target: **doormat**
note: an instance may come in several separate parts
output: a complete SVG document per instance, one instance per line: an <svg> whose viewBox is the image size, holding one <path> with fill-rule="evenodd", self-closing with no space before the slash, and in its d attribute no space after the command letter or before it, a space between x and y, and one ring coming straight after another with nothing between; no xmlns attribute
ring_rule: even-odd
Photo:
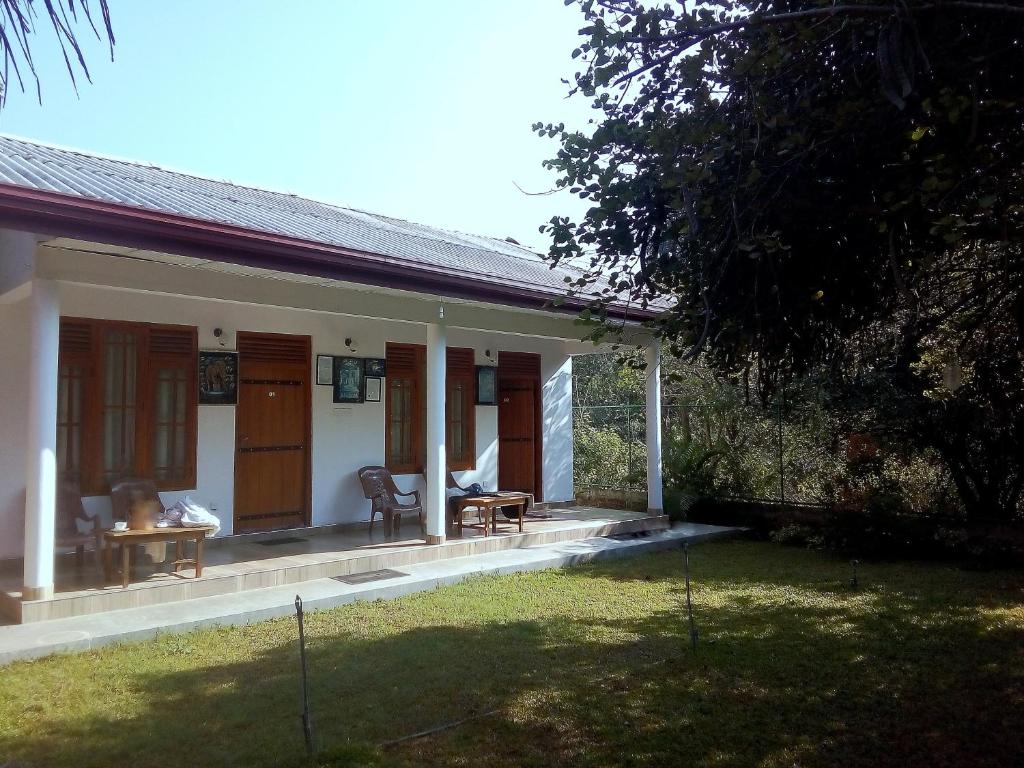
<svg viewBox="0 0 1024 768"><path fill-rule="evenodd" d="M410 575L406 573L390 569L382 569L362 573L330 577L334 580L345 583L355 585L376 581L395 578Z"/></svg>
<svg viewBox="0 0 1024 768"><path fill-rule="evenodd" d="M283 537L281 538L268 539L255 542L257 544L264 546L275 546L287 544L299 543L308 541L308 539L297 537Z"/></svg>
<svg viewBox="0 0 1024 768"><path fill-rule="evenodd" d="M610 534L603 537L603 538L622 541L622 540L626 540L649 537L651 532L646 530L639 531L617 534Z"/></svg>

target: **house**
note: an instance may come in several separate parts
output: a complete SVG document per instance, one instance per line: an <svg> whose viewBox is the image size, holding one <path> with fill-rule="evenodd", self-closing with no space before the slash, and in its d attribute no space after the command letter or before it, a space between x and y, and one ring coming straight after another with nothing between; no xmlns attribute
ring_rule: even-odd
<svg viewBox="0 0 1024 768"><path fill-rule="evenodd" d="M71 479L82 489L86 511L110 525L110 483L127 476L152 478L167 501L187 494L221 518L221 538L284 529L364 525L371 513L355 474L360 466L384 464L404 487L421 488L427 513L426 548L445 545L445 467L464 484L529 492L547 504L573 501L571 357L594 350L575 318L586 301L570 298L554 306L572 272L550 266L512 242L448 231L296 197L0 135L0 528L0 561L17 564L19 589L7 591L24 605L55 599L55 487ZM639 323L654 314L623 304L612 308L628 343L646 344L655 372L659 351ZM659 419L649 429L650 508L661 514ZM660 413L658 376L651 375L648 390L650 412ZM477 392L478 377L493 392Z"/></svg>

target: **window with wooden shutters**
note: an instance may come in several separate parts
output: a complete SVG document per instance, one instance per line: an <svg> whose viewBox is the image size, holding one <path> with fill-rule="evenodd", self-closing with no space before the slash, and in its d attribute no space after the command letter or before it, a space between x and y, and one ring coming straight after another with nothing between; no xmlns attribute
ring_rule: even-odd
<svg viewBox="0 0 1024 768"><path fill-rule="evenodd" d="M473 349L448 347L447 351L446 366L446 441L448 468L457 471L475 469L475 358Z"/></svg>
<svg viewBox="0 0 1024 768"><path fill-rule="evenodd" d="M150 465L153 478L157 484L191 487L195 485L195 467L196 359L195 334L193 329L171 329L164 326L149 329L148 360L148 385L151 395L149 421L151 426L150 437Z"/></svg>
<svg viewBox="0 0 1024 768"><path fill-rule="evenodd" d="M83 472L82 437L85 430L85 408L89 398L88 384L91 380L94 362L93 330L86 322L62 321L60 329L58 389L57 438L57 463L62 478L83 485Z"/></svg>
<svg viewBox="0 0 1024 768"><path fill-rule="evenodd" d="M395 474L417 474L424 472L426 439L425 430L426 387L425 382L425 347L420 345L388 343L386 350L386 395L385 410L386 430L385 441L386 467ZM448 468L455 471L475 468L475 381L474 350L467 348L448 348L446 359L446 441Z"/></svg>
<svg viewBox="0 0 1024 768"><path fill-rule="evenodd" d="M195 328L66 318L61 321L58 416L58 465L62 478L78 481L85 493L103 494L118 479L129 476L151 478L163 491L195 488L197 425L197 336Z"/></svg>
<svg viewBox="0 0 1024 768"><path fill-rule="evenodd" d="M141 334L138 329L125 326L108 326L101 329L102 413L101 419L102 429L102 487L111 486L118 478L136 475L136 433L138 425L137 392L138 373L140 357L138 348Z"/></svg>
<svg viewBox="0 0 1024 768"><path fill-rule="evenodd" d="M388 343L386 349L386 390L385 413L386 427L385 442L386 466L394 474L416 474L424 471L425 438L425 347L418 345Z"/></svg>

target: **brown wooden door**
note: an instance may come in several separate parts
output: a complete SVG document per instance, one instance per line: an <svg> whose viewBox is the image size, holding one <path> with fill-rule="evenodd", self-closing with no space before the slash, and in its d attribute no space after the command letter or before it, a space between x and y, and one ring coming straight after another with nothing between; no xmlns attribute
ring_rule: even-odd
<svg viewBox="0 0 1024 768"><path fill-rule="evenodd" d="M541 436L540 359L538 355L519 353L499 353L498 388L498 439L499 443L498 474L499 489L532 493L541 501Z"/></svg>
<svg viewBox="0 0 1024 768"><path fill-rule="evenodd" d="M239 355L235 469L234 533L309 525L310 487L310 337L238 332Z"/></svg>

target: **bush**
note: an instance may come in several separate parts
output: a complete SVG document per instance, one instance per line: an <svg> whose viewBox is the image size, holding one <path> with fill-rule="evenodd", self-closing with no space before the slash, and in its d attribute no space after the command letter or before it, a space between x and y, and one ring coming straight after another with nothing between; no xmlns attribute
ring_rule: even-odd
<svg viewBox="0 0 1024 768"><path fill-rule="evenodd" d="M798 524L788 524L770 532L769 537L775 543L786 546L794 546L820 550L824 545L824 538L820 529L811 526Z"/></svg>
<svg viewBox="0 0 1024 768"><path fill-rule="evenodd" d="M641 486L645 482L646 462L646 446L642 443L629 443L614 430L597 428L581 420L576 425L574 432L574 482L579 486L613 487L622 489ZM637 476L638 468L644 469L643 476Z"/></svg>
<svg viewBox="0 0 1024 768"><path fill-rule="evenodd" d="M769 538L771 533L787 525L805 525L811 527L820 527L822 517L826 511L825 507L797 506L736 499L703 497L697 500L690 508L688 519L694 522L718 525L745 527L764 538Z"/></svg>
<svg viewBox="0 0 1024 768"><path fill-rule="evenodd" d="M685 521L690 520L691 510L695 504L699 503L702 497L696 494L676 488L668 488L664 494L665 512L672 521Z"/></svg>
<svg viewBox="0 0 1024 768"><path fill-rule="evenodd" d="M827 548L865 559L935 559L958 560L975 569L1024 566L1024 526L999 523L969 522L962 518L908 514L901 500L888 494L878 494L865 506L838 505L832 508L773 504L740 500L701 498L690 506L687 519L695 522L748 528L757 536L785 545Z"/></svg>

